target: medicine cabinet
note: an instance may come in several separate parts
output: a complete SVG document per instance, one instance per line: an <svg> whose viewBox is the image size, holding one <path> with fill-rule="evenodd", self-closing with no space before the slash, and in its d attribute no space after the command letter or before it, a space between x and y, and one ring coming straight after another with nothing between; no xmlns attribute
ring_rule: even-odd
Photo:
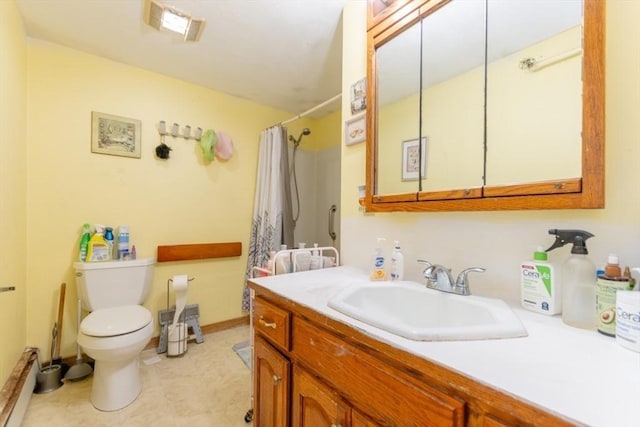
<svg viewBox="0 0 640 427"><path fill-rule="evenodd" d="M367 74L367 183L365 206L368 211L435 211L602 208L604 204L604 2L600 0L541 1L537 0L369 0Z"/></svg>

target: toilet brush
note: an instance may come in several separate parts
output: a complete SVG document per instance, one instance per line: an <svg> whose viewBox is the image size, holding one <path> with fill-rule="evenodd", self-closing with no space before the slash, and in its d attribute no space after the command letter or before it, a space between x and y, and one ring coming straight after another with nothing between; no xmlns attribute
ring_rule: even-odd
<svg viewBox="0 0 640 427"><path fill-rule="evenodd" d="M72 381L77 381L85 378L89 376L92 372L92 368L88 363L84 362L82 357L80 345L77 343L77 354L76 363L72 366L68 370L65 375L65 379ZM78 332L80 331L81 315L82 306L81 304L81 300L78 300L78 307L77 322Z"/></svg>

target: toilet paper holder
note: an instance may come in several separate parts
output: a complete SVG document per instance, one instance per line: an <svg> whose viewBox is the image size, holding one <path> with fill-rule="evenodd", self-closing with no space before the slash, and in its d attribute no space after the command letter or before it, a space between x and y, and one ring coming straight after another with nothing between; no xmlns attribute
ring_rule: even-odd
<svg viewBox="0 0 640 427"><path fill-rule="evenodd" d="M170 277L167 281L167 301L166 308L169 309L169 299L170 287L173 283L173 279L171 278ZM188 280L188 282L192 282L195 278L196 277L189 277Z"/></svg>
<svg viewBox="0 0 640 427"><path fill-rule="evenodd" d="M186 351L186 341L195 338L196 343L201 344L204 340L203 334L198 322L199 314L199 309L198 304L187 304L179 318L179 322L183 324L180 330L187 334L180 340L185 342L178 344L177 350L174 346L174 352L173 356L182 356ZM169 325L173 323L176 307L172 309L169 305L170 301L170 287L173 283L173 278L167 279L167 302L165 310L160 310L158 314L159 322L161 329L157 353L167 353L169 356ZM190 282L194 280L194 277L188 277L186 281ZM193 335L188 335L188 329L192 329Z"/></svg>

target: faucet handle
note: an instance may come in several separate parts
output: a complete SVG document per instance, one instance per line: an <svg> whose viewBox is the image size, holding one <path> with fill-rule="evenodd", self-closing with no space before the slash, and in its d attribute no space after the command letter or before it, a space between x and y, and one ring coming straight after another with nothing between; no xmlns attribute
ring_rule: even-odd
<svg viewBox="0 0 640 427"><path fill-rule="evenodd" d="M468 273L473 272L485 272L486 270L485 268L477 267L471 267L464 270L460 272L456 281L455 288L455 292L461 295L471 295L471 294L468 282Z"/></svg>

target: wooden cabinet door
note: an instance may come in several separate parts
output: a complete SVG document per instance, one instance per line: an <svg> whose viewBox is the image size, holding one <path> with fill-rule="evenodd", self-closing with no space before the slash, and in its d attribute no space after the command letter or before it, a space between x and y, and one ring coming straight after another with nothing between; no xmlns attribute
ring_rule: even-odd
<svg viewBox="0 0 640 427"><path fill-rule="evenodd" d="M350 423L350 410L332 390L317 380L301 368L294 366L293 373L292 416L292 427L349 427Z"/></svg>
<svg viewBox="0 0 640 427"><path fill-rule="evenodd" d="M367 417L360 412L352 408L352 418L351 427L379 427L377 424Z"/></svg>
<svg viewBox="0 0 640 427"><path fill-rule="evenodd" d="M254 427L289 427L289 407L288 400L290 389L290 361L263 339L257 335L254 340L254 356L253 365L254 387Z"/></svg>

